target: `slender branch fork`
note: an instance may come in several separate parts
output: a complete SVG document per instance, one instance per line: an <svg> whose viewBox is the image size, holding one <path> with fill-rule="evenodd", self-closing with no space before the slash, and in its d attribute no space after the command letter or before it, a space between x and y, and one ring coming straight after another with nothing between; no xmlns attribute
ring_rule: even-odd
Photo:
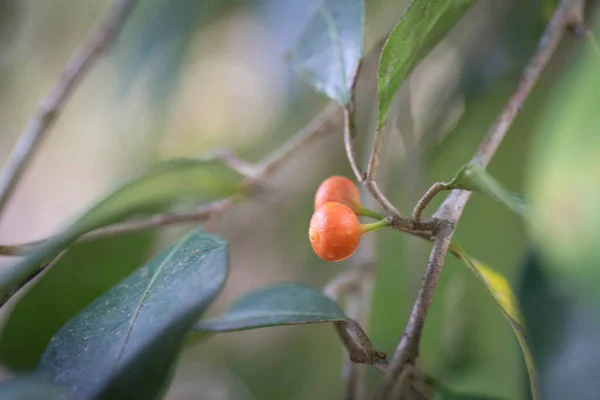
<svg viewBox="0 0 600 400"><path fill-rule="evenodd" d="M356 158L355 139L357 135L354 117L354 102L352 99L349 104L344 108L344 142L347 155L351 167L358 181L362 183L371 195L385 211L389 213L390 226L401 231L418 234L420 232L431 232L435 227L437 223L435 220L420 220L416 222L400 213L380 190L375 180L378 163L385 131L383 127L377 130L375 137L374 144L369 161L369 168L366 173L362 170Z"/></svg>
<svg viewBox="0 0 600 400"><path fill-rule="evenodd" d="M453 190L433 216L440 222L434 233L433 246L420 289L404 333L399 343L376 395L376 399L389 399L405 366L413 363L418 356L421 335L425 320L452 237L463 210L470 196L469 191ZM518 87L495 122L490 129L471 160L487 167L539 77L556 49L568 26L581 24L583 0L561 0L540 41L531 60L525 69ZM428 201L422 207L415 209L417 218ZM440 188L432 188L436 195Z"/></svg>
<svg viewBox="0 0 600 400"><path fill-rule="evenodd" d="M73 90L94 64L97 59L104 53L115 40L138 0L116 0L104 21L94 29L87 40L73 55L62 72L59 78L48 94L40 103L36 112L30 120L8 158L0 174L0 215L5 207L19 179L25 170L29 160L46 134L53 125Z"/></svg>

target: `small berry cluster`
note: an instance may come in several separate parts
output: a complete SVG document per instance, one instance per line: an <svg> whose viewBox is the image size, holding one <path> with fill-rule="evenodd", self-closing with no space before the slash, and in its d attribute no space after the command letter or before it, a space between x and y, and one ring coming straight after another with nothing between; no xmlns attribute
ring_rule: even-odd
<svg viewBox="0 0 600 400"><path fill-rule="evenodd" d="M315 211L311 219L309 229L309 239L313 249L320 258L327 261L341 261L350 257L357 249L362 234L388 225L387 221L377 214L363 207L361 203L359 190L355 183L347 178L340 176L333 176L326 179L319 187L315 196ZM367 216L376 218L381 220L371 224L361 224L357 216Z"/></svg>

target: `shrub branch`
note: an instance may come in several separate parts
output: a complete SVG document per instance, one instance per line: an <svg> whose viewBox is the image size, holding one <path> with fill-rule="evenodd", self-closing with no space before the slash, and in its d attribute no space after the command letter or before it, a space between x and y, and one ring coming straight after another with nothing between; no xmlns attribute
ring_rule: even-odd
<svg viewBox="0 0 600 400"><path fill-rule="evenodd" d="M17 143L11 152L0 173L0 215L5 207L19 179L25 170L29 161L39 145L60 114L68 99L84 76L89 72L94 64L108 49L116 39L138 0L115 0L105 20L96 27L81 47L73 54L53 87L39 105L36 111L21 134Z"/></svg>
<svg viewBox="0 0 600 400"><path fill-rule="evenodd" d="M376 395L376 399L388 399L394 388L406 365L412 364L419 354L419 346L424 323L450 242L471 192L462 190L453 190L434 215L440 222L434 233L433 248L427 265L422 284L410 315L408 323ZM568 27L581 23L581 8L585 0L561 0L532 57L525 69L518 87L508 101L505 107L484 138L471 161L487 167L534 86L558 45Z"/></svg>

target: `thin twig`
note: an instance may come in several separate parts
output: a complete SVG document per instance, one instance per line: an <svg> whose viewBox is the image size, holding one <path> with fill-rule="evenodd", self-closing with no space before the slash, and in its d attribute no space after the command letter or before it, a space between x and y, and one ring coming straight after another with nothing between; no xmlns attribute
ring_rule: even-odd
<svg viewBox="0 0 600 400"><path fill-rule="evenodd" d="M194 210L185 212L158 214L146 219L135 220L131 220L97 229L81 236L74 242L74 244L88 242L111 236L145 230L155 229L167 226L185 223L198 222L204 221L210 217L224 212L230 208L243 197L240 196L232 196L227 198L208 203L201 206ZM0 255L17 256L26 255L35 250L48 239L16 245L0 245Z"/></svg>
<svg viewBox="0 0 600 400"><path fill-rule="evenodd" d="M517 90L510 98L502 112L490 129L480 145L471 161L486 166L488 165L501 143L534 86L558 45L565 32L565 27L570 23L571 13L576 4L580 4L584 0L562 0L539 42L535 52L525 69Z"/></svg>
<svg viewBox="0 0 600 400"><path fill-rule="evenodd" d="M386 399L393 389L398 378L402 372L404 365L413 363L418 356L420 340L427 313L432 301L433 295L443 263L445 255L450 245L451 234L453 229L451 225L444 222L439 228L433 241L433 246L421 285L404 333L396 349L387 374L385 375L380 387L377 398ZM397 368L396 364L402 367L397 369L397 374L391 374L391 368Z"/></svg>
<svg viewBox="0 0 600 400"><path fill-rule="evenodd" d="M140 231L178 224L204 221L208 219L213 220L245 197L241 193L203 205L195 210L187 212L159 214L143 220L132 220L108 226L89 232L78 239L76 243L95 240L124 233ZM243 185L247 190L243 192L247 195L252 195L256 187L267 178L274 174L295 152L316 137L332 130L334 123L339 111L339 106L332 107L331 103L324 111L320 113L303 129L298 132L279 148L274 151L251 169L258 172L249 176L244 180ZM22 255L33 250L48 239L42 241L10 246L0 246L0 255ZM9 295L0 300L0 308L15 293L48 267L44 264L35 273L28 277L16 287L11 290Z"/></svg>
<svg viewBox="0 0 600 400"><path fill-rule="evenodd" d="M354 118L353 106L351 101L350 105L344 108L344 140L347 157L350 165L358 181L362 183L367 189L371 195L389 215L391 225L407 231L420 229L416 227L411 220L400 213L380 190L375 180L369 179L367 175L361 168L357 160L355 147L356 129ZM374 156L379 158L379 152Z"/></svg>
<svg viewBox="0 0 600 400"><path fill-rule="evenodd" d="M369 192L382 207L397 220L396 223L405 222L407 226L410 224L409 220L403 216L391 202L387 198L382 192L378 186L376 180L376 175L386 130L384 126L376 130L371 153L369 160L365 181L363 182Z"/></svg>
<svg viewBox="0 0 600 400"><path fill-rule="evenodd" d="M344 143L347 156L350 165L358 181L364 185L364 186L381 207L389 214L390 225L396 229L411 233L417 231L432 231L438 222L434 220L420 221L416 223L410 218L404 216L389 200L380 189L376 181L376 174L385 135L385 127L382 127L376 131L372 149L369 159L367 173L360 166L356 154L356 140L357 134L355 116L355 100L353 95L349 103L344 109Z"/></svg>
<svg viewBox="0 0 600 400"><path fill-rule="evenodd" d="M36 149L61 112L67 100L79 82L91 68L99 57L104 54L109 47L115 40L138 0L116 0L106 18L91 34L84 44L71 57L58 80L50 91L40 104L36 112L27 125L9 156L0 174L0 215L5 207L19 179Z"/></svg>
<svg viewBox="0 0 600 400"><path fill-rule="evenodd" d="M42 136L48 129L78 80L89 68L100 53L107 48L117 35L128 14L135 4L135 0L116 1L105 23L96 29L90 38L72 58L53 90L40 106L39 117L33 117L30 126L35 121L44 120L37 130L27 129L13 152L17 154L25 154L24 150L18 150L20 143L27 144L26 157L18 162L18 171L12 172L14 164L12 154L6 165L7 173L0 176L0 188L5 175L10 181L10 186L5 193L0 190L0 210L32 153ZM255 187L272 175L300 148L313 139L334 130L340 113L340 106L332 100L313 120L280 147L265 157L257 164L244 163L229 151L216 156L248 177L244 183L246 187ZM239 196L235 196L204 205L194 211L154 215L148 219L128 221L98 229L82 236L78 241L88 241L118 234L162 227L181 223L202 221L220 214L240 200ZM0 245L0 255L18 255L33 250L45 240L16 245ZM53 110L49 105L54 106L54 111L49 113L50 119L44 116L43 110ZM22 139L30 135L35 137L34 141Z"/></svg>
<svg viewBox="0 0 600 400"><path fill-rule="evenodd" d="M471 192L454 189L442 204L435 215L441 221L435 234L434 244L425 273L422 285L410 315L409 322L390 363L386 375L379 388L376 399L388 399L405 365L412 363L418 357L421 334L427 313L452 236ZM472 161L487 167L535 84L558 45L565 32L565 27L573 21L584 0L562 0L557 7L554 15L540 40L533 56L525 70L518 87L476 151Z"/></svg>
<svg viewBox="0 0 600 400"><path fill-rule="evenodd" d="M271 176L298 150L315 138L325 133L332 131L341 108L332 102L305 127L297 133L280 147L267 156L260 162L256 164L245 164L244 169L251 172L242 185L247 188L252 189ZM94 230L80 237L76 243L89 241L125 233L159 228L172 225L203 221L210 217L222 214L242 199L243 195L235 195L203 205L194 210L174 213L168 213L155 215L147 219L126 221ZM0 255L21 255L29 253L48 239L17 245L0 245ZM217 158L224 154L230 161L237 158L228 153L221 153Z"/></svg>
<svg viewBox="0 0 600 400"><path fill-rule="evenodd" d="M352 259L354 264L350 272L342 273L340 278L336 278L333 282L344 282L345 293L345 308L346 314L355 319L364 329L368 328L371 305L372 289L375 277L375 240L374 233L363 237L356 253ZM352 94L350 103L344 110L344 139L347 156L351 166L359 182L364 183L369 174L375 175L378 161L378 157L374 160L373 153L367 153L369 165L367 175L362 171L356 158L355 141L357 134L354 118L355 92L357 80L354 80L352 88ZM367 389L367 379L365 367L354 362L350 353L344 358L343 371L343 380L345 384L343 396L344 400L361 400L365 398ZM374 204L376 199L372 196L368 196L366 184L361 187L362 202L369 210ZM341 277L347 278L344 281ZM337 287L341 287L338 283Z"/></svg>
<svg viewBox="0 0 600 400"><path fill-rule="evenodd" d="M318 114L312 121L278 149L264 158L259 165L260 169L260 175L264 177L269 177L285 163L297 150L313 139L327 133L334 131L339 124L341 109L337 102L331 101L325 109Z"/></svg>
<svg viewBox="0 0 600 400"><path fill-rule="evenodd" d="M381 352L376 351L369 338L360 325L355 320L347 319L347 320L334 323L336 329L340 338L347 349L350 358L354 363L374 365L383 365L387 364L386 359L386 354Z"/></svg>
<svg viewBox="0 0 600 400"><path fill-rule="evenodd" d="M359 268L351 268L343 271L337 275L324 287L323 292L328 297L337 302L341 301L344 294L358 290L362 273Z"/></svg>
<svg viewBox="0 0 600 400"><path fill-rule="evenodd" d="M210 160L216 160L221 162L226 166L239 173L239 174L248 178L252 178L256 176L258 172L253 164L247 161L242 159L230 149L226 148L219 149L213 154L208 154L206 158Z"/></svg>
<svg viewBox="0 0 600 400"><path fill-rule="evenodd" d="M344 109L344 143L347 156L350 165L358 181L364 185L372 196L374 197L384 210L395 218L397 224L405 223L407 227L410 226L410 221L401 214L385 196L381 191L377 185L375 179L384 133L384 128L379 129L375 136L373 150L369 159L368 171L365 173L360 166L356 154L356 140L357 134L355 116L355 101L353 92L351 100Z"/></svg>
<svg viewBox="0 0 600 400"><path fill-rule="evenodd" d="M393 217L393 223L397 225L401 224L408 228L412 227L412 221L408 218L402 215L397 209L387 198L380 189L376 181L372 180L367 180L365 184L369 192L377 201L382 207L387 212Z"/></svg>
<svg viewBox="0 0 600 400"><path fill-rule="evenodd" d="M383 146L383 142L385 137L385 127L382 127L376 130L375 137L373 141L373 145L371 153L368 164L367 175L367 180L375 181L380 158L381 150Z"/></svg>
<svg viewBox="0 0 600 400"><path fill-rule="evenodd" d="M432 201L434 197L442 191L450 189L442 182L435 182L426 192L417 203L412 213L412 217L413 221L417 223L421 221L421 217L422 213L430 202Z"/></svg>
<svg viewBox="0 0 600 400"><path fill-rule="evenodd" d="M213 158L220 160L226 165L249 178L254 183L265 180L269 177L277 170L301 147L306 143L321 135L333 131L338 124L337 122L341 109L337 102L332 101L308 124L289 140L280 147L265 157L257 164L253 164L241 159L229 149L222 149L216 152Z"/></svg>
<svg viewBox="0 0 600 400"><path fill-rule="evenodd" d="M344 143L347 156L350 165L358 181L362 183L365 179L365 174L362 170L357 160L355 147L356 135L356 130L353 111L347 106L344 110Z"/></svg>

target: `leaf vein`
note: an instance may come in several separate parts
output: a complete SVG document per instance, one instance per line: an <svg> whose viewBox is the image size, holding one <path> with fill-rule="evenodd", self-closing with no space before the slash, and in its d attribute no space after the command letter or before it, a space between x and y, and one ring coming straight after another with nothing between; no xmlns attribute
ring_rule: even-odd
<svg viewBox="0 0 600 400"><path fill-rule="evenodd" d="M186 239L179 241L170 254L167 255L156 270L142 295L131 320L126 334L114 366L113 371L117 369L120 364L124 351L141 310L145 301L158 277L168 263L182 246L188 241Z"/></svg>
<svg viewBox="0 0 600 400"><path fill-rule="evenodd" d="M328 31L332 42L332 46L340 69L343 90L342 94L344 103L348 102L348 85L345 70L346 72L345 64L342 52L342 47L337 26L333 17L333 16L324 3L323 6L319 8L319 12L328 27Z"/></svg>

